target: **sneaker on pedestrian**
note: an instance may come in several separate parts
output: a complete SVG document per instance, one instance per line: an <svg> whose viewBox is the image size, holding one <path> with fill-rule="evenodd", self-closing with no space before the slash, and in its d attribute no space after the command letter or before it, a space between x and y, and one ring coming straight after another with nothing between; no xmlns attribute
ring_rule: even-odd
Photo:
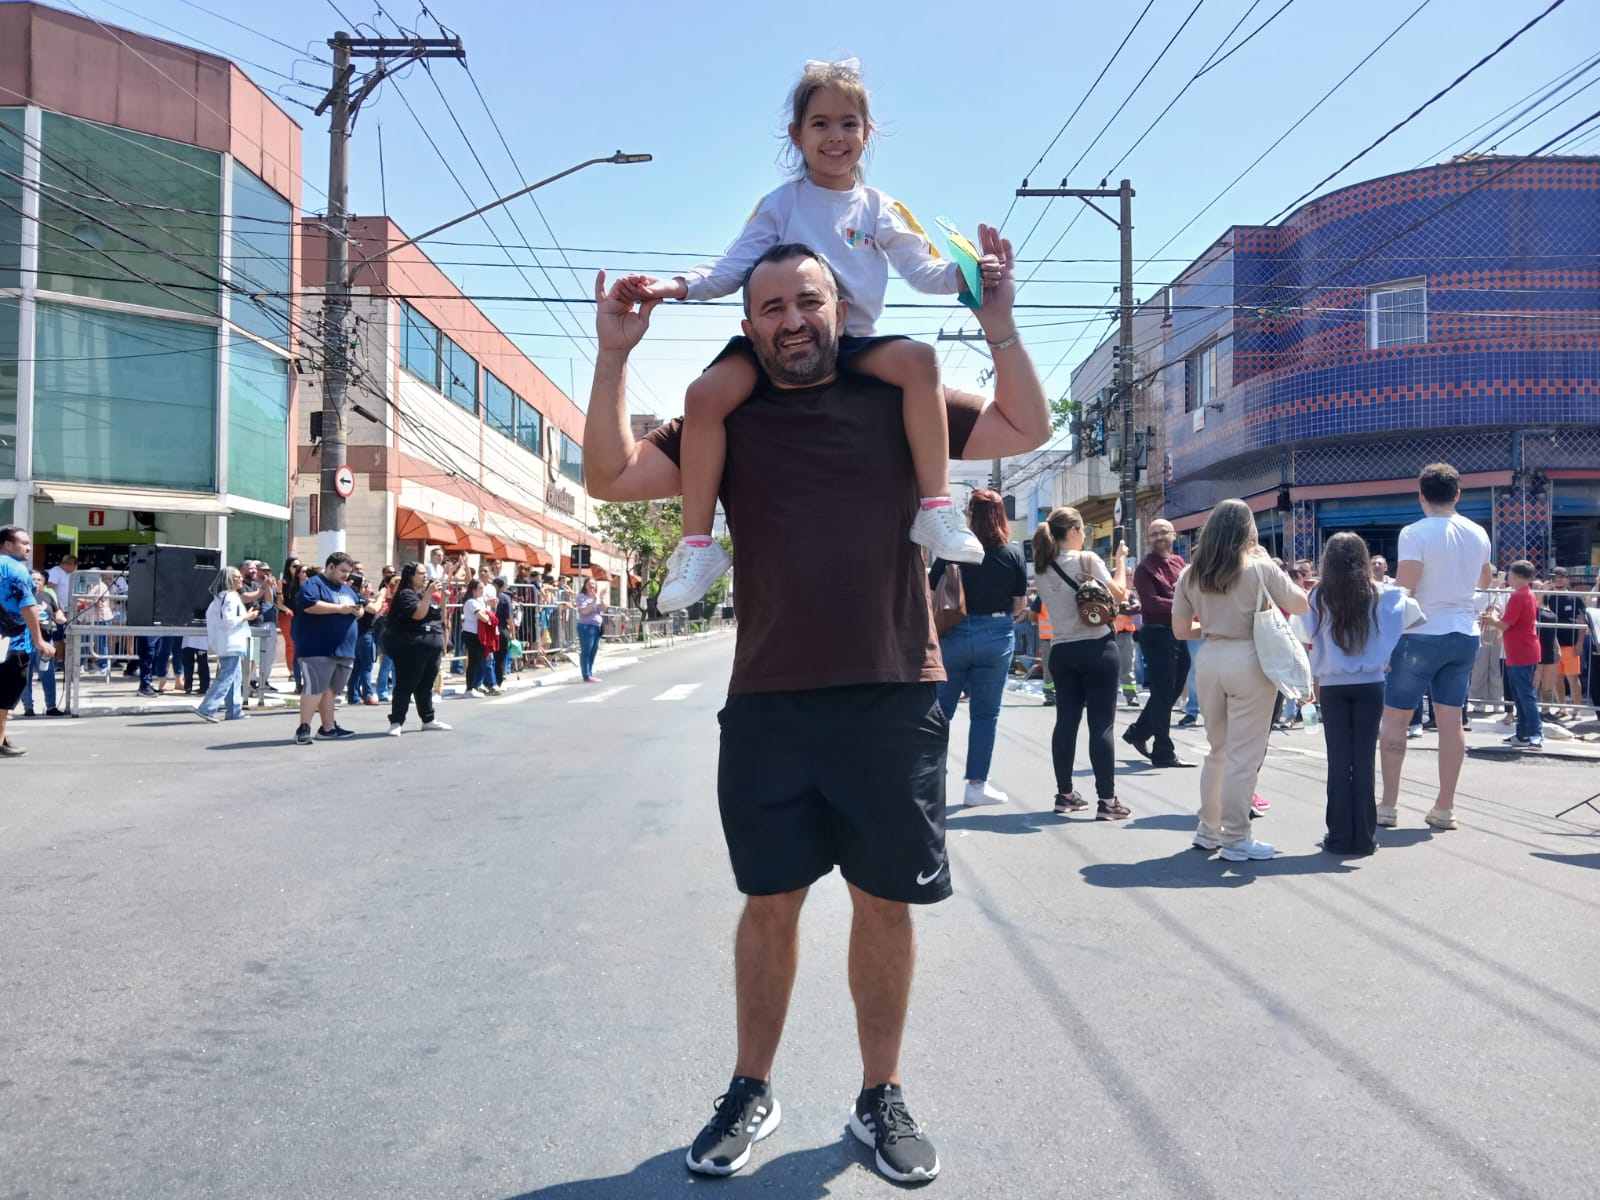
<svg viewBox="0 0 1600 1200"><path fill-rule="evenodd" d="M204 721L213 724L218 723L219 719L216 715L208 713L198 707L193 710L195 715Z"/></svg>
<svg viewBox="0 0 1600 1200"><path fill-rule="evenodd" d="M421 728L425 731L448 731L452 729L452 726L438 719L432 719L422 723Z"/></svg>
<svg viewBox="0 0 1600 1200"><path fill-rule="evenodd" d="M1055 693L1053 688L1047 687L1042 691L1042 706L1054 706L1056 701Z"/></svg>
<svg viewBox="0 0 1600 1200"><path fill-rule="evenodd" d="M138 696L146 698L153 698L157 697L161 694L156 689L149 687L140 687L137 692Z"/></svg>
<svg viewBox="0 0 1600 1200"><path fill-rule="evenodd" d="M394 723L390 723L388 727L386 736L397 737L403 735L403 723L398 724Z"/></svg>
<svg viewBox="0 0 1600 1200"><path fill-rule="evenodd" d="M1066 793L1057 793L1055 797L1054 809L1055 815L1065 815L1071 812L1080 811L1088 807L1088 803L1078 791L1074 790Z"/></svg>
<svg viewBox="0 0 1600 1200"><path fill-rule="evenodd" d="M9 738L0 742L0 757L6 757L13 758L25 756L28 752L26 748L20 746L9 741Z"/></svg>
<svg viewBox="0 0 1600 1200"><path fill-rule="evenodd" d="M1398 806L1390 806L1378 805L1376 811L1376 822L1378 826L1387 827L1396 827L1398 823Z"/></svg>
<svg viewBox="0 0 1600 1200"><path fill-rule="evenodd" d="M1136 690L1125 688L1123 693L1126 705L1131 708L1134 707L1139 707L1139 702Z"/></svg>
<svg viewBox="0 0 1600 1200"><path fill-rule="evenodd" d="M687 1167L696 1173L725 1176L737 1172L748 1162L753 1144L775 1132L781 1119L781 1108L768 1082L735 1075L724 1095L716 1099L714 1115L695 1139L686 1156Z"/></svg>
<svg viewBox="0 0 1600 1200"><path fill-rule="evenodd" d="M355 737L355 733L335 723L332 727L319 729L317 737L324 740L337 740Z"/></svg>
<svg viewBox="0 0 1600 1200"><path fill-rule="evenodd" d="M1192 848L1208 852L1221 850L1221 843L1219 839L1205 832L1204 827L1199 827L1196 832L1192 842Z"/></svg>
<svg viewBox="0 0 1600 1200"><path fill-rule="evenodd" d="M1002 804L1008 800L1007 794L993 787L986 781L969 781L966 785L963 796L963 802L967 807Z"/></svg>
<svg viewBox="0 0 1600 1200"><path fill-rule="evenodd" d="M477 688L468 688L463 693L463 698L480 698L482 694Z"/></svg>
<svg viewBox="0 0 1600 1200"><path fill-rule="evenodd" d="M1253 794L1251 800L1250 818L1257 818L1267 815L1271 810L1272 806L1270 801L1258 794Z"/></svg>
<svg viewBox="0 0 1600 1200"><path fill-rule="evenodd" d="M1423 726L1420 724L1413 724L1408 727L1407 736L1408 739L1420 739L1423 733Z"/></svg>
<svg viewBox="0 0 1600 1200"><path fill-rule="evenodd" d="M705 545L691 545L687 540L681 540L668 559L667 572L657 598L658 611L665 613L685 608L701 599L712 584L731 567L731 559L721 545L714 540Z"/></svg>
<svg viewBox="0 0 1600 1200"><path fill-rule="evenodd" d="M933 556L951 562L976 564L984 562L985 548L963 519L959 510L952 504L944 504L937 507L920 509L910 527L910 540L927 548Z"/></svg>
<svg viewBox="0 0 1600 1200"><path fill-rule="evenodd" d="M313 744L313 740L309 724L302 724L298 725L294 738L295 743L299 745L309 745Z"/></svg>
<svg viewBox="0 0 1600 1200"><path fill-rule="evenodd" d="M495 686L491 686L484 689L484 693L491 697L497 697L502 694L501 690Z"/></svg>
<svg viewBox="0 0 1600 1200"><path fill-rule="evenodd" d="M1193 715L1186 714L1176 722L1176 727L1181 728L1191 728L1198 724L1198 717Z"/></svg>
<svg viewBox="0 0 1600 1200"><path fill-rule="evenodd" d="M376 706L381 703L380 699L374 696L369 696L364 699L363 704L367 706Z"/></svg>
<svg viewBox="0 0 1600 1200"><path fill-rule="evenodd" d="M1271 859L1276 853L1275 846L1252 838L1231 846L1227 846L1219 848L1219 857L1227 861L1238 862Z"/></svg>
<svg viewBox="0 0 1600 1200"><path fill-rule="evenodd" d="M906 1183L933 1180L941 1169L938 1155L931 1141L915 1119L909 1114L900 1085L887 1084L864 1090L857 1097L849 1118L850 1128L859 1141L874 1148L876 1165L881 1174L896 1182Z"/></svg>
<svg viewBox="0 0 1600 1200"><path fill-rule="evenodd" d="M1441 830L1454 830L1459 827L1453 814L1453 808L1441 808L1436 805L1425 815L1425 821L1430 827Z"/></svg>
<svg viewBox="0 0 1600 1200"><path fill-rule="evenodd" d="M1097 800L1096 820L1107 821L1124 819L1131 816L1131 810L1121 804L1115 796L1107 799L1101 799Z"/></svg>
<svg viewBox="0 0 1600 1200"><path fill-rule="evenodd" d="M54 706L47 708L45 716L49 717L62 717L67 715L61 708Z"/></svg>

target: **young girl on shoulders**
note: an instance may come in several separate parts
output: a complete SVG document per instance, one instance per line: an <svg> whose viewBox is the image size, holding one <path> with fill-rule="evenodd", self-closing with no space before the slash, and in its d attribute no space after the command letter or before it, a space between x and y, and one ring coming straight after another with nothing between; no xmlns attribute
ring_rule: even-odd
<svg viewBox="0 0 1600 1200"><path fill-rule="evenodd" d="M836 63L808 62L791 97L788 136L797 176L765 197L722 257L667 281L639 275L627 277L621 294L630 301L714 299L738 291L759 255L778 244L802 243L824 255L839 279L848 305L839 350L840 365L895 386L903 392L903 418L922 500L909 537L948 561L981 562L985 552L950 501L948 428L937 357L931 347L904 337L873 335L883 308L890 264L917 291L955 295L964 288L957 264L939 254L910 210L883 192L865 185L860 164L873 131L868 94L854 59ZM693 604L731 563L710 533L727 448L723 421L759 387L758 361L747 338L735 338L687 391L682 443L683 539L672 555L657 605L662 612ZM999 261L988 255L979 261L985 285L999 281Z"/></svg>

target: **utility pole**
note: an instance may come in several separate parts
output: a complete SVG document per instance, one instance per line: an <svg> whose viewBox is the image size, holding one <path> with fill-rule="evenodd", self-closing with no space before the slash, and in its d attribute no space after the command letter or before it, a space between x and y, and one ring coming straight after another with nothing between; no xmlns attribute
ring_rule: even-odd
<svg viewBox="0 0 1600 1200"><path fill-rule="evenodd" d="M986 340L985 334L979 333L948 333L941 330L936 336L936 340L943 341L976 342ZM1002 487L1002 458L991 459L990 487L998 493ZM992 377L992 370L980 376L980 385L986 376Z"/></svg>
<svg viewBox="0 0 1600 1200"><path fill-rule="evenodd" d="M1123 179L1115 190L1102 187L1085 189L1062 186L1054 189L1036 189L1025 186L1016 191L1017 197L1077 198L1118 228L1120 236L1119 328L1117 344L1113 349L1113 385L1120 405L1121 455L1118 523L1123 526L1131 557L1137 562L1140 542L1136 508L1135 400L1133 351L1134 313L1132 247L1132 199L1135 193L1129 180ZM1092 201L1103 198L1119 199L1119 215L1115 218Z"/></svg>
<svg viewBox="0 0 1600 1200"><path fill-rule="evenodd" d="M351 282L348 261L348 147L351 125L364 101L394 69L421 58L465 58L460 38L354 38L340 30L328 41L334 52L332 87L313 113L319 116L331 108L325 290L320 324L323 364L322 426L317 561L345 548L345 490L341 490L340 476L345 470L347 431L344 415L349 381ZM355 58L378 59L376 68L351 92Z"/></svg>

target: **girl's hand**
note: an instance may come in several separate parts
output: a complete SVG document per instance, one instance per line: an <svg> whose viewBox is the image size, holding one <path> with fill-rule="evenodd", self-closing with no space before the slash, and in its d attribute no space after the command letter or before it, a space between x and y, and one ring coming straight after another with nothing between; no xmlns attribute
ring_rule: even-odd
<svg viewBox="0 0 1600 1200"><path fill-rule="evenodd" d="M618 281L616 295L632 303L642 304L653 300L670 299L683 300L687 298L687 287L681 279L663 280L638 274L625 277Z"/></svg>

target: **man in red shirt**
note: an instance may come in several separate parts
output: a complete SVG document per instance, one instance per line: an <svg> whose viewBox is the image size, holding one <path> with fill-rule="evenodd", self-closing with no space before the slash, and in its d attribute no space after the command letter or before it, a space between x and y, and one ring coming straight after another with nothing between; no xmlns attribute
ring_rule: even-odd
<svg viewBox="0 0 1600 1200"><path fill-rule="evenodd" d="M1138 637L1145 659L1145 672L1149 695L1142 713L1123 734L1123 740L1158 767L1191 767L1195 764L1178 758L1169 732L1173 702L1189 671L1189 651L1185 643L1174 638L1170 621L1175 584L1186 564L1184 559L1173 552L1176 531L1169 521L1160 518L1151 523L1147 534L1151 549L1134 570L1134 586L1144 621Z"/></svg>
<svg viewBox="0 0 1600 1200"><path fill-rule="evenodd" d="M1507 602L1504 614L1498 619L1486 615L1503 633L1507 679L1510 684L1517 714L1516 733L1504 739L1506 745L1523 750L1542 750L1542 720L1534 689L1534 675L1541 661L1541 648L1536 625L1538 606L1530 586L1536 571L1532 563L1524 560L1511 564L1508 573L1513 590Z"/></svg>

